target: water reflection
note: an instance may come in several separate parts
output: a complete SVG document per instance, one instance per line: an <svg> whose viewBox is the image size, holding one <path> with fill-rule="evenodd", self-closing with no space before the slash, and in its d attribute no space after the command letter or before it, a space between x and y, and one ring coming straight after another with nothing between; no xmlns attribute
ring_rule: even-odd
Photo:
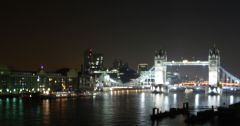
<svg viewBox="0 0 240 126"><path fill-rule="evenodd" d="M199 94L196 94L195 97L195 106L193 107L198 108L199 104Z"/></svg>
<svg viewBox="0 0 240 126"><path fill-rule="evenodd" d="M104 93L93 98L63 99L48 100L36 101L17 99L0 99L0 117L1 125L16 125L20 126L29 125L39 126L44 125L71 125L77 124L87 126L96 126L129 125L135 125L142 126L151 125L151 121L148 116L152 113L152 108L155 107L160 108L161 111L169 110L170 107L181 107L182 103L188 101L193 108L197 109L202 106L220 106L224 102L232 104L240 101L240 96L226 95L217 96L213 96L202 94L196 94L192 93L186 94L180 93L158 94L153 94L149 92L145 92L127 91L124 92L120 91L113 91L108 93ZM178 125L178 122L183 121L180 119L175 120L175 122L171 119L167 119L158 124L167 126L172 125Z"/></svg>
<svg viewBox="0 0 240 126"><path fill-rule="evenodd" d="M175 92L173 95L173 106L175 106L176 108L177 104L177 94Z"/></svg>
<svg viewBox="0 0 240 126"><path fill-rule="evenodd" d="M234 102L234 96L232 94L230 97L230 104L233 104Z"/></svg>
<svg viewBox="0 0 240 126"><path fill-rule="evenodd" d="M140 105L141 109L145 109L145 93L141 93L141 100Z"/></svg>
<svg viewBox="0 0 240 126"><path fill-rule="evenodd" d="M23 111L23 107L21 106L23 106L20 101L21 101L21 99L13 98L7 98L5 99L0 99L0 117L1 125L15 125L15 122L11 121L12 120L16 120L17 124L20 125L21 125L22 122L18 122L23 119L23 115L22 117Z"/></svg>
<svg viewBox="0 0 240 126"><path fill-rule="evenodd" d="M220 96L219 95L215 96L217 95L211 96L209 94L208 99L208 104L209 108L211 106L220 106Z"/></svg>
<svg viewBox="0 0 240 126"><path fill-rule="evenodd" d="M169 100L168 95L162 94L156 94L155 97L155 107L159 108L161 112L162 111L168 111L170 107L169 104Z"/></svg>
<svg viewBox="0 0 240 126"><path fill-rule="evenodd" d="M0 114L1 112L2 108L1 110L2 106L2 102L3 102L1 98L0 101Z"/></svg>
<svg viewBox="0 0 240 126"><path fill-rule="evenodd" d="M106 121L102 123L105 125L109 125L107 124L111 123L112 118L114 115L113 110L114 112L112 105L114 104L112 104L114 100L113 97L114 99L115 95L119 94L119 91L111 91L113 92L109 94L111 95L103 94L103 103L99 102L98 99L94 99L94 106L102 108L102 110L97 110L104 115L106 116L103 116L103 120L104 120ZM98 115L97 118L99 118Z"/></svg>
<svg viewBox="0 0 240 126"><path fill-rule="evenodd" d="M50 105L49 100L43 100L42 105L42 107L43 113L45 117L50 115Z"/></svg>
<svg viewBox="0 0 240 126"><path fill-rule="evenodd" d="M164 110L169 110L170 109L169 100L169 96L167 94L164 98L164 107L165 105Z"/></svg>

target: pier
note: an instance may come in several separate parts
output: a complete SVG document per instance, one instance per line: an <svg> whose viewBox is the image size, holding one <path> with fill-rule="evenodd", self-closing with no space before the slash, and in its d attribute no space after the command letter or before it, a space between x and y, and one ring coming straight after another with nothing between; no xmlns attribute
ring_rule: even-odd
<svg viewBox="0 0 240 126"><path fill-rule="evenodd" d="M160 121L166 118L173 118L181 114L184 115L185 119L184 122L188 124L189 125L193 125L197 124L201 125L207 123L209 123L213 125L221 125L225 126L230 125L236 125L239 121L237 120L240 120L240 103L236 103L228 106L229 107L219 107L215 108L213 105L211 108L207 109L207 107L203 107L205 110L197 112L198 113L194 114L190 111L194 110L192 109L188 106L188 103L184 103L183 106L183 108L171 108L170 111L167 111L163 112L159 111L159 108L153 108L153 112L151 116L150 116L153 123L156 121Z"/></svg>

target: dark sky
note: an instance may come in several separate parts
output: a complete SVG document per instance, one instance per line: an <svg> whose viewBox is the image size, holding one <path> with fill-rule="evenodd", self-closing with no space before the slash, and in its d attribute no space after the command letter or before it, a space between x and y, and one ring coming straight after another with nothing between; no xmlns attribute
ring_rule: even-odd
<svg viewBox="0 0 240 126"><path fill-rule="evenodd" d="M63 1L57 0L53 2L49 2L37 0L12 2L1 3L0 40L0 64L11 66L18 69L33 70L37 69L40 64L44 64L48 70L54 70L63 67L79 68L83 60L82 56L85 49L92 47L98 52L104 53L105 57L105 66L109 66L115 58L119 58L129 63L131 67L136 68L138 63L146 63L153 64L154 49L167 49L169 60L185 58L191 59L194 55L195 59L207 60L208 52L209 48L213 46L214 40L221 53L222 65L233 74L240 75L239 44L240 46L240 4L227 1L194 0L186 1L177 0L173 1L167 0L160 2L161 0L154 1L150 0L134 2L120 0L92 2L84 2L81 0L71 1Z"/></svg>

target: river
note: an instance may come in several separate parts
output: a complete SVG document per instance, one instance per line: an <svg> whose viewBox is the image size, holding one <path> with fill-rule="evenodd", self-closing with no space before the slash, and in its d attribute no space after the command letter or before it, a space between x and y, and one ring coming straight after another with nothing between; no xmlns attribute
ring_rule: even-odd
<svg viewBox="0 0 240 126"><path fill-rule="evenodd" d="M196 94L190 93L186 94L182 93L169 93L168 95L164 94L153 94L147 91L117 91L113 92L100 93L99 95L92 97L87 97L66 99L36 100L26 100L15 98L0 99L0 122L1 126L25 126L29 125L34 126L76 126L74 125L83 126L149 126L153 125L170 126L178 125L179 126L185 126L184 119L183 115L173 119L165 119L158 123L160 124L153 124L150 119L150 115L153 107L158 107L163 111L167 110L172 107L182 107L183 102L189 102L191 108L194 108L194 111L200 111L202 106L217 106L224 105L226 106L240 101L240 96L227 95L215 96L211 96L203 94ZM204 125L210 125L209 123Z"/></svg>

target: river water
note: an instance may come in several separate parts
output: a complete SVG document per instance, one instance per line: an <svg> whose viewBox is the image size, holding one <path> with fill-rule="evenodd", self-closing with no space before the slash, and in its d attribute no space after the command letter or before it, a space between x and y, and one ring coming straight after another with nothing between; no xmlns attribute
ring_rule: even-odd
<svg viewBox="0 0 240 126"><path fill-rule="evenodd" d="M227 95L217 96L211 96L203 94L195 94L191 93L187 94L181 93L169 93L168 95L162 94L153 94L150 92L144 91L116 91L114 92L102 93L96 96L92 97L87 97L67 99L58 99L35 101L37 100L26 100L14 98L8 99L0 99L0 125L3 126L73 126L120 126L150 126L155 125L168 126L172 126L176 125L181 126L185 126L184 120L184 116L179 116L173 119L165 119L158 123L160 124L153 123L150 119L150 115L153 107L158 107L163 111L167 110L172 107L182 107L183 102L189 102L190 106L196 111L200 111L202 106L217 106L224 105L226 106L240 101L240 96ZM204 125L210 125L209 123Z"/></svg>

